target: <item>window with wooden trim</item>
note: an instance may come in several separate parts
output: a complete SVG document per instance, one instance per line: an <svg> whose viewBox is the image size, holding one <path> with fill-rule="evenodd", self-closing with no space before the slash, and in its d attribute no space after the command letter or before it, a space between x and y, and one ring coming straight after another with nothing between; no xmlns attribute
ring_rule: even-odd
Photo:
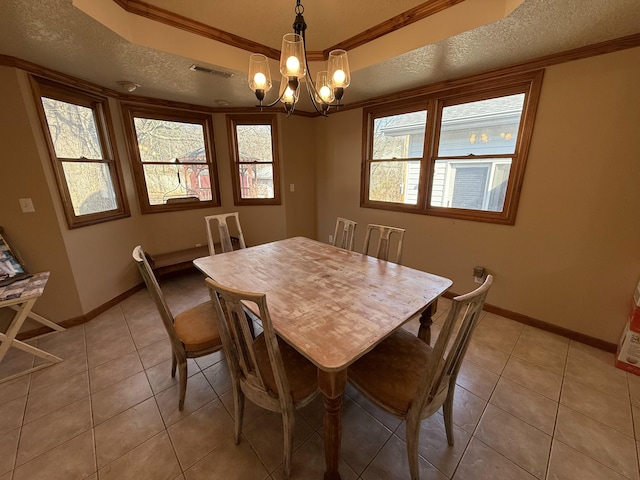
<svg viewBox="0 0 640 480"><path fill-rule="evenodd" d="M361 206L504 224L514 224L542 79L542 70L503 79L439 91L400 103L381 105L364 110L364 146Z"/></svg>
<svg viewBox="0 0 640 480"><path fill-rule="evenodd" d="M130 216L124 192L122 175L113 139L113 129L110 116L107 98L74 89L37 77L31 77L36 102L50 156L68 227L76 228Z"/></svg>
<svg viewBox="0 0 640 480"><path fill-rule="evenodd" d="M122 103L125 130L140 207L143 214L199 208L221 206L214 147L212 120L211 115L195 112L189 112L161 107Z"/></svg>
<svg viewBox="0 0 640 480"><path fill-rule="evenodd" d="M234 205L277 205L281 204L277 135L277 117L274 113L266 115L227 115L227 122L231 157L231 168L233 180Z"/></svg>

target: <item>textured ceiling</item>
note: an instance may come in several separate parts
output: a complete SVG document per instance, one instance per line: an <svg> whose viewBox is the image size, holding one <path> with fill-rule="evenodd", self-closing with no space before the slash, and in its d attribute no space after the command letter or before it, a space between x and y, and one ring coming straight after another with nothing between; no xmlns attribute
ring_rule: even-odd
<svg viewBox="0 0 640 480"><path fill-rule="evenodd" d="M145 36L133 28L109 28L74 6L71 0L0 0L0 54L12 56L113 89L118 89L117 80L128 80L142 85L135 94L214 107L223 99L233 107L254 106L255 98L247 85L245 68L248 63L248 52L226 46L226 60L217 43L205 38L172 37L171 27L163 26L165 34ZM517 6L506 17L465 30L466 22L447 25L448 31L463 30L434 41L441 27L426 29L421 23L406 27L351 52L357 65L352 74L352 83L345 95L345 103L356 102L442 80L455 78L633 34L640 33L640 0L523 0L480 0L488 5L500 2ZM247 2L151 0L157 6L277 49L282 35L291 30L295 2L291 0L271 0L268 11L261 9L246 10ZM323 50L423 2L412 0L393 1L366 0L312 2L308 0L304 16L309 26L307 37L310 50ZM188 69L193 63L233 73L231 78L193 72ZM105 3L119 15L129 16L111 0L91 0L91 6ZM302 103L302 109L309 110L308 104Z"/></svg>

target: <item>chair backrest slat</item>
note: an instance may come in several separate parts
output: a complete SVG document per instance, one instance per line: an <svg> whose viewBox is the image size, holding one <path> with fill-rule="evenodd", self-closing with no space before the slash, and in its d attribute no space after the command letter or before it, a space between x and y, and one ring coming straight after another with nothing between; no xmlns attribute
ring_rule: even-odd
<svg viewBox="0 0 640 480"><path fill-rule="evenodd" d="M368 224L363 249L363 254L368 255L369 250L372 237L372 232L379 232L378 243L375 248L375 257L383 260L392 261L400 265L403 245L403 240L405 229L374 224ZM397 237L397 249L395 259L389 260L389 249L392 241L392 237Z"/></svg>
<svg viewBox="0 0 640 480"><path fill-rule="evenodd" d="M233 244L230 232L230 220L233 219L233 221L239 248L246 248L245 242L239 219L238 212L231 212L222 214L205 216L205 220L207 232L207 237L210 255L215 255L215 240L213 232L213 228L217 225L218 232L222 253L225 253L233 250Z"/></svg>
<svg viewBox="0 0 640 480"><path fill-rule="evenodd" d="M355 231L357 224L357 222L341 217L337 217L333 238L332 245L351 251L354 249Z"/></svg>

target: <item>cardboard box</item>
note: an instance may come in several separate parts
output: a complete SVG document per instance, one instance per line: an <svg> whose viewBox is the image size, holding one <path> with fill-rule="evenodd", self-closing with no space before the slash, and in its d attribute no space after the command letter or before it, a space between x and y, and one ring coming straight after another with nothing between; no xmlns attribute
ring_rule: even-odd
<svg viewBox="0 0 640 480"><path fill-rule="evenodd" d="M630 329L636 332L640 332L640 281L636 288L631 302L630 325Z"/></svg>
<svg viewBox="0 0 640 480"><path fill-rule="evenodd" d="M631 329L631 317L624 328L617 350L615 366L619 368L634 374L640 375L640 332L637 332Z"/></svg>

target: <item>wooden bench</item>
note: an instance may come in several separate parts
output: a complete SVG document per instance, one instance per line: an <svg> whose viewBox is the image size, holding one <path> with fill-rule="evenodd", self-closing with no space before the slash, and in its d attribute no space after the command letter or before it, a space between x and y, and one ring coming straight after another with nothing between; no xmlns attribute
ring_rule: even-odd
<svg viewBox="0 0 640 480"><path fill-rule="evenodd" d="M148 254L148 260L156 276L159 277L171 273L186 270L190 268L195 268L192 262L197 258L203 257L209 255L209 250L207 245L197 246L185 249L157 254ZM231 239L234 250L239 248L239 240L232 236ZM217 252L221 252L221 245L216 243L215 248Z"/></svg>

